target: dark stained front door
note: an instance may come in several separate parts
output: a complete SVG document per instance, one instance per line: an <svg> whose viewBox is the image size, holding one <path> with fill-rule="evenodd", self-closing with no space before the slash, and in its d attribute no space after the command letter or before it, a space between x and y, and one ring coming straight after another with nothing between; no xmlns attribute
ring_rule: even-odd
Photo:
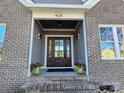
<svg viewBox="0 0 124 93"><path fill-rule="evenodd" d="M47 67L71 67L71 41L70 37L49 37L48 40L48 51L47 55L48 53L47 60Z"/></svg>

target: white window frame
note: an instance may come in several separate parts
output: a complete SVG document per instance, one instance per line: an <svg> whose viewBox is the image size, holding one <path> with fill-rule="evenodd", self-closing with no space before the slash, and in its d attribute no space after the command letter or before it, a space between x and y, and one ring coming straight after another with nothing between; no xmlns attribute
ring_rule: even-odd
<svg viewBox="0 0 124 93"><path fill-rule="evenodd" d="M99 25L99 39L100 39L100 50L101 50L101 42L109 42L109 41L101 41L101 35L100 35L100 27L112 27L112 30L113 30L113 37L114 37L114 40L113 43L114 43L114 49L115 49L115 58L102 58L102 60L124 60L124 58L122 58L120 57L120 48L118 43L119 41L118 41L117 30L116 27L124 27L124 25L116 25L115 23L114 25L110 25L110 24ZM101 52L101 51L100 51ZM102 54L101 55L102 55ZM101 56L102 57L102 56Z"/></svg>

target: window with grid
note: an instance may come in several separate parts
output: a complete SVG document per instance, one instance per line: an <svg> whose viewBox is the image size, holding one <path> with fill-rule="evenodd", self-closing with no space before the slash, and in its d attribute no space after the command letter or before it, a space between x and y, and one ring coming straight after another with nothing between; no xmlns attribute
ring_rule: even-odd
<svg viewBox="0 0 124 93"><path fill-rule="evenodd" d="M4 24L0 24L0 60L1 62L2 56L3 46L5 34L6 25Z"/></svg>
<svg viewBox="0 0 124 93"><path fill-rule="evenodd" d="M55 57L64 57L64 40L55 40Z"/></svg>
<svg viewBox="0 0 124 93"><path fill-rule="evenodd" d="M124 59L124 26L114 25L101 25L99 26L100 36L100 41L101 53L102 59Z"/></svg>

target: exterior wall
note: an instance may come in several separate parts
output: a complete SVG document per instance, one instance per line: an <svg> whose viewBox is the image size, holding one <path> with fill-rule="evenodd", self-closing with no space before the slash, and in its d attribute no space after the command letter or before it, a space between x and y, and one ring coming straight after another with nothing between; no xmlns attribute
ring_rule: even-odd
<svg viewBox="0 0 124 93"><path fill-rule="evenodd" d="M78 31L79 29L78 33L79 35L79 39L76 39L76 36L74 39L74 62L77 63L79 63L77 62L85 64L85 58L84 45L84 40L83 31L84 33L83 28L83 23L82 23L79 28Z"/></svg>
<svg viewBox="0 0 124 93"><path fill-rule="evenodd" d="M34 29L33 38L33 42L32 57L32 64L35 63L39 63L43 66L44 66L44 62L45 50L45 35L72 35L76 36L75 35L75 32L73 31L59 31L59 34L58 31L42 31L42 30L36 21L35 22ZM83 62L84 64L85 60L84 52L83 48L84 50L83 37L82 35L83 31L82 25L78 30L79 30L80 38L81 39L76 39L76 37L75 37L74 38L74 43L73 41L74 45L74 56L75 58L74 57L75 62L74 60L75 63L80 61L81 63ZM42 39L38 39L38 33L41 33L42 35Z"/></svg>
<svg viewBox="0 0 124 93"><path fill-rule="evenodd" d="M33 42L32 55L32 63L40 63L43 67L44 65L44 59L45 45L45 38L43 35L42 39L38 39L38 33L42 33L42 31L37 22L35 22L34 29L33 38Z"/></svg>
<svg viewBox="0 0 124 93"><path fill-rule="evenodd" d="M3 51L3 55L2 62L0 62L0 92L3 93L14 93L13 90L17 89L27 80L28 74L28 67L29 59L28 61L29 55L29 44L30 40L31 24L32 17L31 15L32 13L28 10L17 0L0 0L0 23L6 23L7 27L6 31L4 47Z"/></svg>
<svg viewBox="0 0 124 93"><path fill-rule="evenodd" d="M124 1L120 0L102 0L90 10L86 12L87 28L87 36L88 42L87 40L88 46L88 52L89 66L89 70L90 80L102 82L110 84L112 83L118 85L118 84L120 85L119 87L124 89L124 86L120 86L123 85L124 85L124 60L102 60L101 55L100 47L99 32L98 25L101 24L124 24Z"/></svg>

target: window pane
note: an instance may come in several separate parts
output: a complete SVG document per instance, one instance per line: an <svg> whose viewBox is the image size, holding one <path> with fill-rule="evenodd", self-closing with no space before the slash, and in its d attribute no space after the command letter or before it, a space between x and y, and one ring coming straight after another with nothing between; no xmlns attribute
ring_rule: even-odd
<svg viewBox="0 0 124 93"><path fill-rule="evenodd" d="M67 44L67 57L70 57L70 40L66 40Z"/></svg>
<svg viewBox="0 0 124 93"><path fill-rule="evenodd" d="M62 51L60 51L60 57L64 57L64 52Z"/></svg>
<svg viewBox="0 0 124 93"><path fill-rule="evenodd" d="M52 52L52 40L49 40L49 57L52 57L52 54L51 56Z"/></svg>
<svg viewBox="0 0 124 93"><path fill-rule="evenodd" d="M53 56L51 55L52 53L52 46L49 46L49 57Z"/></svg>
<svg viewBox="0 0 124 93"><path fill-rule="evenodd" d="M112 27L100 27L100 33L101 41L114 41L113 34Z"/></svg>
<svg viewBox="0 0 124 93"><path fill-rule="evenodd" d="M123 28L121 27L117 27L117 31L118 41L123 41L124 39L124 26Z"/></svg>
<svg viewBox="0 0 124 93"><path fill-rule="evenodd" d="M67 51L67 57L70 57L70 53L71 52Z"/></svg>
<svg viewBox="0 0 124 93"><path fill-rule="evenodd" d="M120 57L124 57L124 42L119 42L120 52Z"/></svg>
<svg viewBox="0 0 124 93"><path fill-rule="evenodd" d="M101 50L102 58L115 58L115 52L114 47L114 43L108 42L102 42L101 45Z"/></svg>
<svg viewBox="0 0 124 93"><path fill-rule="evenodd" d="M60 51L64 51L64 46L60 46Z"/></svg>
<svg viewBox="0 0 124 93"><path fill-rule="evenodd" d="M55 46L55 51L59 51L59 46Z"/></svg>
<svg viewBox="0 0 124 93"><path fill-rule="evenodd" d="M60 40L60 45L63 46L64 44L63 40Z"/></svg>
<svg viewBox="0 0 124 93"><path fill-rule="evenodd" d="M55 57L64 57L64 52L62 51L55 51Z"/></svg>
<svg viewBox="0 0 124 93"><path fill-rule="evenodd" d="M60 44L59 40L55 40L55 45L57 46L61 45Z"/></svg>
<svg viewBox="0 0 124 93"><path fill-rule="evenodd" d="M55 40L55 57L64 57L64 41L62 40Z"/></svg>
<svg viewBox="0 0 124 93"><path fill-rule="evenodd" d="M55 51L55 57L59 57L59 55L58 51Z"/></svg>
<svg viewBox="0 0 124 93"><path fill-rule="evenodd" d="M1 24L0 25L0 60L1 62L2 55L3 43L4 43L5 31L6 26Z"/></svg>

